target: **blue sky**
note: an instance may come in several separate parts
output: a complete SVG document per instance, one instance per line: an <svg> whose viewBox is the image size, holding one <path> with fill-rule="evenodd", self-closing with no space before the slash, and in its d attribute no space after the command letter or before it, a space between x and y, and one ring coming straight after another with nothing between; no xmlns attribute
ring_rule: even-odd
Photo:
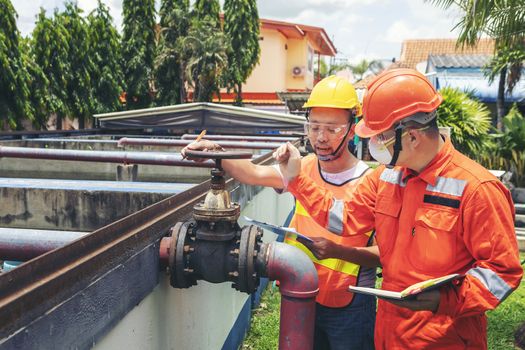
<svg viewBox="0 0 525 350"><path fill-rule="evenodd" d="M457 20L457 12L453 11L446 12L422 0L258 0L259 14L261 18L275 19L316 26L323 27L333 41L341 56L355 62L363 58L374 59L388 59L400 56L401 42L406 39L431 38L449 38L456 37L457 33L451 31ZM35 17L41 6L51 13L53 9L62 7L64 0L33 0L27 1L11 0L18 13L18 29L25 35L30 34L34 26ZM109 7L119 29L121 24L122 0L102 0ZM87 12L96 7L97 0L78 0L78 5Z"/></svg>

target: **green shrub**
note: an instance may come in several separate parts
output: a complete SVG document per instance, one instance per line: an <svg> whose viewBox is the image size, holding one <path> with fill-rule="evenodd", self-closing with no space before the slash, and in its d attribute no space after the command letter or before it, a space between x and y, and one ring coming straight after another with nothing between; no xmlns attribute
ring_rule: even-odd
<svg viewBox="0 0 525 350"><path fill-rule="evenodd" d="M438 120L439 126L451 128L451 140L456 149L468 156L479 161L486 152L494 148L494 138L489 134L492 130L490 112L484 104L472 98L468 93L452 88L444 88L439 91L444 99L442 104L438 107Z"/></svg>
<svg viewBox="0 0 525 350"><path fill-rule="evenodd" d="M483 165L491 169L499 169L511 171L513 174L513 181L516 186L525 186L525 119L520 113L516 105L513 106L503 120L504 130L502 133L492 135L495 141L494 145L488 148L483 152L481 161Z"/></svg>

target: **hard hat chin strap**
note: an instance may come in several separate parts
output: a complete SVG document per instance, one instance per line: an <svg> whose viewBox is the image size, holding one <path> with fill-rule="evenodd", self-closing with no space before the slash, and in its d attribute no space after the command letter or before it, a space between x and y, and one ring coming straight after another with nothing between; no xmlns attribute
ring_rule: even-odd
<svg viewBox="0 0 525 350"><path fill-rule="evenodd" d="M393 168L395 165L398 159L399 155L402 150L402 144L401 140L402 138L403 128L404 127L400 126L396 129L395 142L393 147L394 151L391 162L385 167L389 168Z"/></svg>

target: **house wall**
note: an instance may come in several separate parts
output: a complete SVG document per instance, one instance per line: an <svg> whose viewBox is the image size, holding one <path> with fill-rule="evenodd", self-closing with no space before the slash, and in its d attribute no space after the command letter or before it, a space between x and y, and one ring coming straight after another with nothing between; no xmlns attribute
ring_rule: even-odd
<svg viewBox="0 0 525 350"><path fill-rule="evenodd" d="M309 46L306 39L290 39L288 42L288 55L286 81L286 88L289 90L298 90L311 89L313 85L313 68L310 72L308 69L313 67L313 62L309 65L308 55L309 53ZM299 76L295 76L291 73L294 67L301 67L303 74ZM312 51L312 61L313 59L313 49Z"/></svg>
<svg viewBox="0 0 525 350"><path fill-rule="evenodd" d="M254 69L251 75L243 86L243 92L269 92L284 91L286 87L287 63L287 49L286 51L287 40L282 34L277 31L262 28L259 36L263 38L259 42L261 50L260 60Z"/></svg>
<svg viewBox="0 0 525 350"><path fill-rule="evenodd" d="M263 28L260 35L263 39L259 41L261 49L261 54L259 62L254 69L251 75L243 86L243 92L274 92L292 90L301 90L312 89L314 81L314 51L308 43L306 37L302 39L295 39L287 38L278 31ZM299 76L293 76L292 71L295 66L303 68L303 74Z"/></svg>

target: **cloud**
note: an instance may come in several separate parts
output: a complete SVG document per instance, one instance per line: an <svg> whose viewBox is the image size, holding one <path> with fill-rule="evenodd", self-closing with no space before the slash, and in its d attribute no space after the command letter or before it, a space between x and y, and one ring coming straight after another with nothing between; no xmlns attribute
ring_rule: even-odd
<svg viewBox="0 0 525 350"><path fill-rule="evenodd" d="M390 58L399 55L401 42L406 39L427 38L441 38L452 37L457 34L450 31L457 19L453 11L445 11L422 0L257 0L260 18L274 19L315 26L323 27L341 55L355 61L361 58ZM12 2L19 14L18 25L23 35L31 34L38 11L41 6L51 14L54 8L63 8L64 0L33 0L29 1L13 0ZM117 28L122 29L122 0L102 0L109 8ZM87 14L96 7L97 0L77 0L79 6ZM157 8L161 0L156 0Z"/></svg>
<svg viewBox="0 0 525 350"><path fill-rule="evenodd" d="M331 14L344 11L344 13L349 14L356 12L365 7L372 4L386 3L391 0L288 0L283 2L282 0L259 0L257 1L259 12L262 16L267 16L271 18L283 18L295 16L305 9L308 9L317 12L315 13Z"/></svg>

